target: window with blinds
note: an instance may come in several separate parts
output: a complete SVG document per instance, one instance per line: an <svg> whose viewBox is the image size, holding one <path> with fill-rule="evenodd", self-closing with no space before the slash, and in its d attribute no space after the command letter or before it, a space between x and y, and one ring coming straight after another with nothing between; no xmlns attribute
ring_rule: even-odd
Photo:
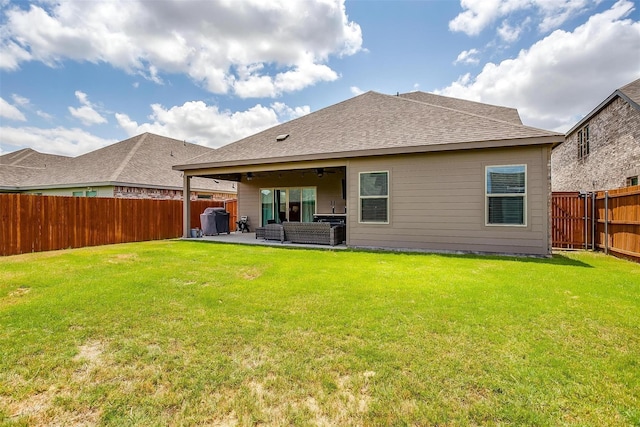
<svg viewBox="0 0 640 427"><path fill-rule="evenodd" d="M359 221L362 223L378 223L385 224L389 223L389 171L378 171L376 172L361 172L359 175Z"/></svg>
<svg viewBox="0 0 640 427"><path fill-rule="evenodd" d="M485 192L486 202L486 225L526 225L526 165L509 165L505 166L486 166Z"/></svg>

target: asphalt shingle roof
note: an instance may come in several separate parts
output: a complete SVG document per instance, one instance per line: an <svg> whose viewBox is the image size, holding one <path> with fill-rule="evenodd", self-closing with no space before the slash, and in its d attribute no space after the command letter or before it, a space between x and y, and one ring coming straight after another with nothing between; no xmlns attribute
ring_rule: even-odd
<svg viewBox="0 0 640 427"><path fill-rule="evenodd" d="M32 149L27 148L0 156L0 188L9 189L15 189L23 183L39 175L44 173L48 170L52 170L70 159L69 157L64 156L41 153Z"/></svg>
<svg viewBox="0 0 640 427"><path fill-rule="evenodd" d="M215 167L220 164L244 164L259 163L271 159L283 159L292 158L351 155L358 153L364 156L373 151L396 149L406 152L418 151L427 146L448 146L454 150L456 144L480 142L552 137L558 142L563 138L561 134L524 126L512 109L486 105L434 95L416 93L399 96L383 95L373 91L358 96L266 130L192 159L175 169L193 169L195 165ZM278 141L277 136L289 134L286 139ZM484 116L497 113L498 118ZM502 145L497 141L495 146ZM429 99L429 103L421 101Z"/></svg>
<svg viewBox="0 0 640 427"><path fill-rule="evenodd" d="M106 183L115 184L119 183L140 186L154 186L168 188L182 188L183 181L180 173L172 169L173 165L186 161L195 156L214 151L210 148L149 133L145 133L74 158L67 158L39 153L33 150L22 150L2 156L0 163L0 185L4 187L8 185L31 188L45 185L49 187ZM217 183L211 180L195 179L192 183L192 188L225 191L234 191L231 182L221 181ZM43 163L56 157L60 157L55 164L42 167ZM39 167L17 167L28 163ZM37 158L41 163L34 163Z"/></svg>
<svg viewBox="0 0 640 427"><path fill-rule="evenodd" d="M417 91L404 94L400 94L397 96L425 103L453 109L478 115L522 125L517 109L471 101L428 93Z"/></svg>
<svg viewBox="0 0 640 427"><path fill-rule="evenodd" d="M60 155L56 155L41 153L35 150L27 148L0 156L0 165L8 165L22 167L47 168L47 166L53 166L63 162L68 161L70 157Z"/></svg>

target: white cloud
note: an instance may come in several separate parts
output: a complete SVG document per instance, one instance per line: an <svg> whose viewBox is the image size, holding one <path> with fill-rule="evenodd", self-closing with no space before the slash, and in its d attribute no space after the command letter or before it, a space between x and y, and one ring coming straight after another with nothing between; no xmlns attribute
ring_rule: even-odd
<svg viewBox="0 0 640 427"><path fill-rule="evenodd" d="M56 154L70 156L77 156L98 149L115 142L115 140L105 139L97 137L80 129L69 129L60 127L52 129L45 129L33 127L24 127L20 128L10 127L0 127L0 132L3 144L19 147L28 147L44 153Z"/></svg>
<svg viewBox="0 0 640 427"><path fill-rule="evenodd" d="M89 102L87 94L80 91L76 91L75 94L77 98L82 105L80 108L68 107L68 109L72 116L80 120L84 125L89 126L97 124L107 123L107 119L103 117L95 110L94 105Z"/></svg>
<svg viewBox="0 0 640 427"><path fill-rule="evenodd" d="M24 61L39 61L54 67L66 60L103 62L162 84L161 73L184 73L210 91L216 93L236 92L240 97L277 96L282 93L296 91L319 82L336 80L339 75L325 64L330 56L352 55L362 50L362 35L359 25L348 20L343 0L272 0L265 2L250 0L219 1L195 0L187 3L177 0L150 1L138 0L90 1L80 0L67 0L32 4L25 10L12 6L8 7L0 38L0 68L15 70Z"/></svg>
<svg viewBox="0 0 640 427"><path fill-rule="evenodd" d="M193 101L167 109L158 104L151 105L152 113L149 117L150 122L140 124L125 114L116 112L115 116L120 126L131 136L146 132L150 132L196 143L214 148L221 146L271 127L283 120L288 120L308 113L311 109L307 106L292 108L282 103L275 103L270 107L266 107L259 104L244 111L232 112L226 110L220 111L217 106L206 105L203 101Z"/></svg>
<svg viewBox="0 0 640 427"><path fill-rule="evenodd" d="M633 9L633 4L625 0L620 0L608 10L590 17L588 21L571 32L558 30L533 45L527 50L522 50L516 58L505 60L498 64L487 63L477 76L464 75L456 82L438 92L446 95L518 108L524 123L543 128L565 131L602 101L616 89L640 77L640 22L626 19Z"/></svg>
<svg viewBox="0 0 640 427"><path fill-rule="evenodd" d="M274 97L278 96L284 92L293 92L312 85L317 82L322 81L334 81L339 77L332 69L325 65L319 64L315 64L309 61L301 64L285 72L278 73L274 76L265 75L260 72L261 67L245 67L241 72L242 79L236 81L234 85L235 93L242 98L259 97Z"/></svg>
<svg viewBox="0 0 640 427"><path fill-rule="evenodd" d="M500 14L501 0L461 0L462 9L466 9L449 22L449 29L452 31L463 32L469 35L478 35L481 31L495 20Z"/></svg>
<svg viewBox="0 0 640 427"><path fill-rule="evenodd" d="M351 86L350 88L350 92L355 96L363 94L365 91L356 86Z"/></svg>
<svg viewBox="0 0 640 427"><path fill-rule="evenodd" d="M497 33L501 39L508 43L512 43L518 40L524 30L529 24L531 20L528 16L520 25L513 26L506 20L502 22L501 26L497 29Z"/></svg>
<svg viewBox="0 0 640 427"><path fill-rule="evenodd" d="M473 49L463 51L460 53L454 62L455 65L460 63L465 64L479 64L479 59L475 56L479 54L478 49L472 48Z"/></svg>
<svg viewBox="0 0 640 427"><path fill-rule="evenodd" d="M589 9L589 6L600 4L602 0L537 0L536 3L542 13L543 18L538 27L541 32L547 32L560 27L566 21L577 14Z"/></svg>
<svg viewBox="0 0 640 427"><path fill-rule="evenodd" d="M12 94L12 98L15 104L25 107L25 106L29 106L30 102L30 101L28 98L21 96L17 94Z"/></svg>
<svg viewBox="0 0 640 427"><path fill-rule="evenodd" d="M560 27L567 20L586 11L591 7L598 4L602 0L460 0L461 6L464 10L448 23L450 31L462 32L471 36L477 35L500 18L510 17L515 13L520 12L527 15L525 21L534 16L538 23L538 29L544 33ZM523 27L521 23L512 25L505 20L497 33L506 41L516 40Z"/></svg>
<svg viewBox="0 0 640 427"><path fill-rule="evenodd" d="M2 117L10 120L21 121L26 121L26 118L22 112L17 108L13 105L10 104L2 98L0 96L0 117Z"/></svg>
<svg viewBox="0 0 640 427"><path fill-rule="evenodd" d="M280 123L281 122L288 121L306 115L310 113L310 106L305 106L292 108L281 102L275 102L270 106L277 114Z"/></svg>
<svg viewBox="0 0 640 427"><path fill-rule="evenodd" d="M47 113L40 110L39 110L35 112L38 116L48 121L54 120L52 115Z"/></svg>

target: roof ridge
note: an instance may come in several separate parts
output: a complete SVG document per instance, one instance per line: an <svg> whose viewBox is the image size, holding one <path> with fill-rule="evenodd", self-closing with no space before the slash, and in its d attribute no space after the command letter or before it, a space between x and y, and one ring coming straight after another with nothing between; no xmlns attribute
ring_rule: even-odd
<svg viewBox="0 0 640 427"><path fill-rule="evenodd" d="M30 166L17 165L14 163L10 163L12 164L1 164L0 166L7 167L19 168L26 169L39 170L43 170L47 169L45 165L44 167Z"/></svg>
<svg viewBox="0 0 640 427"><path fill-rule="evenodd" d="M110 177L110 181L116 181L116 179L124 169L128 163L133 157L138 149L145 140L150 133L146 132L141 135L139 139L134 146L125 157L121 163L112 174Z"/></svg>
<svg viewBox="0 0 640 427"><path fill-rule="evenodd" d="M19 162L27 158L35 153L35 150L34 150L30 148L26 148L22 150L19 150L19 152L22 151L15 159L13 162L9 163L9 165L14 166Z"/></svg>
<svg viewBox="0 0 640 427"><path fill-rule="evenodd" d="M466 102L488 106L499 108L508 109L517 111L517 108L511 107L495 104L489 104L485 102L478 101L450 96L440 94L431 92L427 92L419 90L408 92L403 93L399 93L396 96L404 98L406 96L404 95L409 95L413 93L421 93L451 100L456 101L461 101ZM412 99L410 98L405 98L406 99Z"/></svg>
<svg viewBox="0 0 640 427"><path fill-rule="evenodd" d="M394 95L384 95L388 96L406 101L414 102L420 104L438 108L446 110L458 112L467 115L480 118L487 119L492 121L511 125L512 126L522 127L531 129L540 130L551 133L555 133L544 129L542 129L529 126L523 124L519 124L495 118L490 116L482 115L449 107L439 105L400 96ZM506 108L513 108L511 107L503 107L491 104L487 104L474 101L469 101L475 103L487 105L495 107ZM454 99L459 99L457 98L451 98Z"/></svg>

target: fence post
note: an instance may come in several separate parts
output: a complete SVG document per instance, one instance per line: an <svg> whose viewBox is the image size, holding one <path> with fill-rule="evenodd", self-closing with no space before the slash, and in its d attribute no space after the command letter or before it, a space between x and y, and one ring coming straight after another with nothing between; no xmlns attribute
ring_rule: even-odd
<svg viewBox="0 0 640 427"><path fill-rule="evenodd" d="M582 193L581 191L580 197L584 196L584 205L585 203L584 210L584 249L587 250L588 248L588 193L586 192Z"/></svg>
<svg viewBox="0 0 640 427"><path fill-rule="evenodd" d="M608 191L605 191L605 221L604 228L605 248L605 254L608 254L608 248L609 244L608 239L608 221L609 223L608 214L608 197L609 199Z"/></svg>
<svg viewBox="0 0 640 427"><path fill-rule="evenodd" d="M595 233L597 224L595 216L596 208L595 210L596 194L597 193L593 192L591 194L592 203L591 207L592 207L591 225L592 239L592 250L594 251L596 250Z"/></svg>

